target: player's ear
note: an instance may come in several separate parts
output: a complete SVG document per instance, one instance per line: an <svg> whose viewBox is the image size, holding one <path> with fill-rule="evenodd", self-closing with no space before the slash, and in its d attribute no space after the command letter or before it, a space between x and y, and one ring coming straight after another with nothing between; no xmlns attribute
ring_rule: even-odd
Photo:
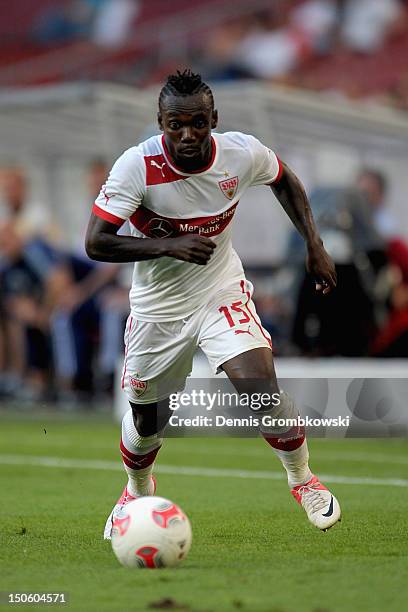
<svg viewBox="0 0 408 612"><path fill-rule="evenodd" d="M215 110L213 110L212 115L211 129L215 129L217 127L218 121L218 112L215 108Z"/></svg>
<svg viewBox="0 0 408 612"><path fill-rule="evenodd" d="M163 124L162 115L160 111L159 111L157 115L157 118L160 130L163 131Z"/></svg>

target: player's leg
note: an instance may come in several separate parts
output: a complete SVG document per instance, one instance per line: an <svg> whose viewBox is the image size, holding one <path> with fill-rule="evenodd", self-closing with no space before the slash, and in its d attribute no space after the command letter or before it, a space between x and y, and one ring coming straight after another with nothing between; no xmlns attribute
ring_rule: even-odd
<svg viewBox="0 0 408 612"><path fill-rule="evenodd" d="M280 391L276 377L272 354L270 348L258 348L243 353L229 360L221 366L239 393L264 393L280 395L280 404L262 412L262 415L269 414L274 418L286 419L298 417L298 413L293 402L286 393ZM274 450L276 454L281 461L287 473L289 486L293 487L307 482L312 476L308 463L309 455L304 429L296 427L290 430L285 427L267 431L262 427L262 435Z"/></svg>
<svg viewBox="0 0 408 612"><path fill-rule="evenodd" d="M294 497L304 508L310 521L319 529L326 530L337 522L340 518L340 507L336 499L309 469L309 453L304 428L300 427L284 427L261 427L261 434L270 445L281 462L287 473L289 487ZM239 393L280 393L280 403L262 412L262 416L268 415L272 418L279 419L297 419L298 413L293 401L285 392L279 390L275 372L271 350L267 348L257 348L243 353L225 362L222 367Z"/></svg>
<svg viewBox="0 0 408 612"><path fill-rule="evenodd" d="M140 405L130 403L131 407L125 414L122 420L122 428L120 446L123 465L128 477L128 481L122 493L109 516L106 522L104 533L104 539L110 539L113 523L116 518L127 503L143 496L154 495L156 490L156 482L153 475L154 462L163 442L162 435L171 413L166 400L162 402Z"/></svg>
<svg viewBox="0 0 408 612"><path fill-rule="evenodd" d="M138 321L129 316L125 333L125 359L122 377L122 386L130 404L130 408L123 417L120 447L124 468L127 474L128 481L119 499L107 520L104 535L105 539L110 539L113 521L127 503L138 497L155 494L155 481L152 473L155 460L163 442L163 432L171 414L167 399L171 394L184 388L186 378L191 371L196 342L189 330L189 324L182 321L168 322L159 324Z"/></svg>
<svg viewBox="0 0 408 612"><path fill-rule="evenodd" d="M251 298L253 285L244 279L219 293L207 309L203 323L200 344L215 371L224 370L240 393L267 393L271 395L280 393L273 362L270 335L262 327ZM295 439L283 443L279 441L279 437L268 436L268 441L282 462L288 474L289 485L294 486L305 483L311 475L308 465L308 450L303 431L290 435ZM280 405L273 408L277 417L286 418L296 415L293 406L286 394L282 394Z"/></svg>
<svg viewBox="0 0 408 612"><path fill-rule="evenodd" d="M128 476L127 493L134 498L145 495L152 495L154 491L154 482L152 476L155 460L163 441L163 432L170 417L171 412L168 406L168 400L163 402L144 405L130 403L131 409L123 416L120 449L124 468Z"/></svg>
<svg viewBox="0 0 408 612"><path fill-rule="evenodd" d="M271 394L280 393L279 405L270 407L270 417L280 419L297 418L298 412L291 398L285 392L280 392L275 373L270 335L262 326L251 298L253 286L245 278L221 290L206 308L200 336L200 344L215 372L224 370L238 391L246 394L265 392ZM287 473L289 485L295 498L303 505L311 522L320 528L326 529L337 521L340 515L338 503L310 471L308 462L309 454L304 429L286 427L262 432L264 436L282 463Z"/></svg>

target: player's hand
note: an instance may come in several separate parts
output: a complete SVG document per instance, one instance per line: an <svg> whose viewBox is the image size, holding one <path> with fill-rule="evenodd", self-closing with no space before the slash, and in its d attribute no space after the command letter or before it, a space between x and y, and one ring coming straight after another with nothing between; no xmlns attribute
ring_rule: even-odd
<svg viewBox="0 0 408 612"><path fill-rule="evenodd" d="M168 238L164 240L165 245L166 255L184 261L200 265L206 265L210 259L216 246L216 244L210 239L196 234L192 234L173 238Z"/></svg>
<svg viewBox="0 0 408 612"><path fill-rule="evenodd" d="M315 277L315 281L316 291L322 291L324 295L329 293L337 286L337 277L333 260L326 251L322 243L309 246L306 261L306 267L308 272Z"/></svg>

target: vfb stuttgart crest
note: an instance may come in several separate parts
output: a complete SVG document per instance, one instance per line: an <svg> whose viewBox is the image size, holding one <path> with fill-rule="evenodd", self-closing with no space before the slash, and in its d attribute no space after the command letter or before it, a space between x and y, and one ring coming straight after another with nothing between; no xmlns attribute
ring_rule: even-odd
<svg viewBox="0 0 408 612"><path fill-rule="evenodd" d="M129 375L129 380L130 386L137 397L139 397L144 394L147 388L148 384L146 381L143 381L138 378L137 379L137 374L134 376Z"/></svg>
<svg viewBox="0 0 408 612"><path fill-rule="evenodd" d="M218 182L219 186L224 195L230 200L232 200L236 193L239 181L238 176L226 179Z"/></svg>

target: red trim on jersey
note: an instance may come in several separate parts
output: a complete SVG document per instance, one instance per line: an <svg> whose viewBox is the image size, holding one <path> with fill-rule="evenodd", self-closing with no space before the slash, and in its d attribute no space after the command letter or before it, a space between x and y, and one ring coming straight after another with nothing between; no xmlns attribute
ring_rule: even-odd
<svg viewBox="0 0 408 612"><path fill-rule="evenodd" d="M250 292L245 290L245 281L241 279L240 284L242 293L246 294L248 300L245 304L246 309L247 309L250 316L256 324L260 330L263 336L268 342L270 346L271 350L272 348L272 342L270 338L266 335L264 330L262 326L256 319L254 315L251 311L248 305L248 304L251 299Z"/></svg>
<svg viewBox="0 0 408 612"><path fill-rule="evenodd" d="M122 226L125 221L125 220L112 214L101 208L95 203L94 204L92 210L93 214L94 214L99 217L108 222L113 223L111 224Z"/></svg>
<svg viewBox="0 0 408 612"><path fill-rule="evenodd" d="M146 236L152 238L161 238L172 237L191 234L199 234L210 237L220 234L226 228L233 218L238 202L227 210L217 215L203 217L187 218L176 218L163 216L141 205L130 218L131 223Z"/></svg>
<svg viewBox="0 0 408 612"><path fill-rule="evenodd" d="M153 155L145 156L144 159L146 167L146 186L168 183L188 179L188 177L177 174L168 164L163 154Z"/></svg>
<svg viewBox="0 0 408 612"><path fill-rule="evenodd" d="M279 167L278 174L274 181L274 183L278 182L281 178L283 173L283 165L278 156L277 159Z"/></svg>
<svg viewBox="0 0 408 612"><path fill-rule="evenodd" d="M267 185L271 185L275 184L280 181L281 178L283 173L283 165L280 159L276 156L277 158L279 169L278 168L278 173L276 177L272 182L268 183L267 184Z"/></svg>
<svg viewBox="0 0 408 612"><path fill-rule="evenodd" d="M178 171L188 175L193 174L199 174L204 172L211 168L214 162L216 154L216 143L215 139L211 136L212 150L211 158L209 162L206 166L195 171L187 171L180 167L176 165L171 156L166 145L164 135L162 135L162 145L165 156L167 161Z"/></svg>

